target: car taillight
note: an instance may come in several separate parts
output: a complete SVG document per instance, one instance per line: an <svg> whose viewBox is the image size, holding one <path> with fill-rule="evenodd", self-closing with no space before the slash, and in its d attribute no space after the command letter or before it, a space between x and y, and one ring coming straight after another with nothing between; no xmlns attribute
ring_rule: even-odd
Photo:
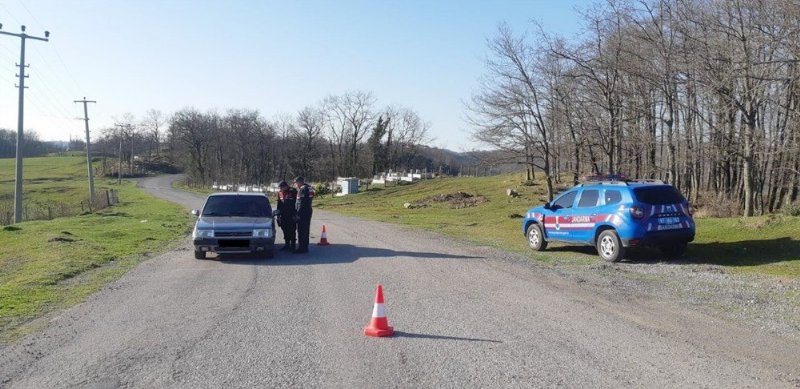
<svg viewBox="0 0 800 389"><path fill-rule="evenodd" d="M640 207L635 207L635 206L630 208L630 212L632 217L636 219L640 219L644 218L645 214L644 210Z"/></svg>

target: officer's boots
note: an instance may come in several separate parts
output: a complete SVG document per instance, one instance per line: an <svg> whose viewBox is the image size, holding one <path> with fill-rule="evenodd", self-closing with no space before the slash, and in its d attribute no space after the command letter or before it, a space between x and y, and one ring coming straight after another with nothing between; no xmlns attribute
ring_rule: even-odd
<svg viewBox="0 0 800 389"><path fill-rule="evenodd" d="M286 239L285 244L280 250L281 251L285 251L289 250L294 251L294 242L292 241L287 240Z"/></svg>

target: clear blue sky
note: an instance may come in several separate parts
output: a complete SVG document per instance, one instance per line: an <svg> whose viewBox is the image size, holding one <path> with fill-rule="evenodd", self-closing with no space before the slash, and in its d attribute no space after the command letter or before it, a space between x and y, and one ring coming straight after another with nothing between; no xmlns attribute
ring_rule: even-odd
<svg viewBox="0 0 800 389"><path fill-rule="evenodd" d="M577 10L589 6L588 0L468 1L302 1L74 0L0 0L0 20L4 31L19 33L19 24L26 24L29 34L42 36L45 29L51 31L51 42L28 41L27 62L31 65L27 82L25 128L37 131L44 140L62 140L82 135L82 107L72 102L84 96L99 102L89 107L93 135L113 123L115 118L128 111L140 118L151 107L169 113L188 106L204 109L252 108L269 118L279 113L292 113L331 94L357 89L373 91L380 105L397 104L414 108L431 126L436 145L462 151L479 146L469 141L462 104L474 92L486 58L486 39L494 35L499 22L506 21L519 31L529 28L534 17L550 31L573 37L580 30ZM0 128L17 128L17 93L14 63L19 62L19 39L0 35Z"/></svg>

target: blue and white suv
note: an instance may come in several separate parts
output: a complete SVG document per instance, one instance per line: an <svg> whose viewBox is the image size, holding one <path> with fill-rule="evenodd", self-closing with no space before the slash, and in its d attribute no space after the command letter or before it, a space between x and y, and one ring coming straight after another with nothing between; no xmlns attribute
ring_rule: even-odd
<svg viewBox="0 0 800 389"><path fill-rule="evenodd" d="M529 210L521 226L531 248L538 251L544 250L550 240L595 246L601 258L607 261L616 262L623 258L627 247L655 246L669 256L679 256L686 252L688 243L695 239L695 225L690 204L676 188L660 181L630 181L614 179L603 179L580 184L559 195L554 201Z"/></svg>

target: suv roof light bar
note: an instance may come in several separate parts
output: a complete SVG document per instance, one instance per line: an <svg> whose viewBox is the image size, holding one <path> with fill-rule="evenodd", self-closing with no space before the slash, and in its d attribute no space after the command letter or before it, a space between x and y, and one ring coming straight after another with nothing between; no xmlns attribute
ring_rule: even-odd
<svg viewBox="0 0 800 389"><path fill-rule="evenodd" d="M627 181L627 177L622 174L610 174L606 175L595 175L585 176L581 178L581 182L604 182L623 181Z"/></svg>
<svg viewBox="0 0 800 389"><path fill-rule="evenodd" d="M625 175L619 174L615 174L613 175L597 175L585 176L580 179L581 183L577 186L582 186L595 184L606 185L628 185L634 183L648 183L665 184L661 179L628 179Z"/></svg>

